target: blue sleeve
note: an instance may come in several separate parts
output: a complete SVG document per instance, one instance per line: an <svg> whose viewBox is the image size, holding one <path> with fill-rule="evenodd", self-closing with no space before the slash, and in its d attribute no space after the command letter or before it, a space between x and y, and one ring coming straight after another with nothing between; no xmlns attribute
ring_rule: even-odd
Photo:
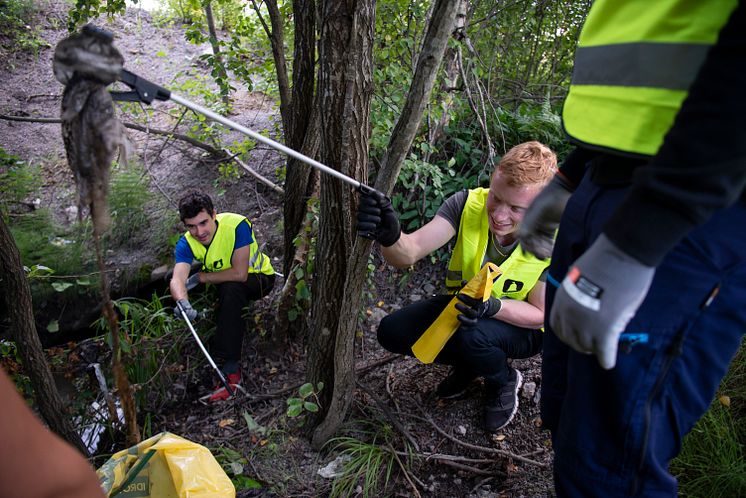
<svg viewBox="0 0 746 498"><path fill-rule="evenodd" d="M193 251L191 249L184 235L178 240L175 249L175 263L186 263L191 265L194 259Z"/></svg>
<svg viewBox="0 0 746 498"><path fill-rule="evenodd" d="M234 247L234 250L251 244L254 240L253 237L252 230L246 220L244 220L238 224L236 228Z"/></svg>

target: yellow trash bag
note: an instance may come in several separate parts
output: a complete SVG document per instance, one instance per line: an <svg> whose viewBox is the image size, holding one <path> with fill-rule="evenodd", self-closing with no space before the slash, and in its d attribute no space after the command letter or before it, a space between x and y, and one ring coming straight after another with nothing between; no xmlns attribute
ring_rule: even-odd
<svg viewBox="0 0 746 498"><path fill-rule="evenodd" d="M176 435L164 431L128 449L117 452L96 472L107 497L128 498L235 498L235 489L232 482L207 448Z"/></svg>
<svg viewBox="0 0 746 498"><path fill-rule="evenodd" d="M460 301L454 296L439 316L422 335L412 347L412 351L417 359L426 364L432 363L461 323L456 319L459 312L454 305ZM487 300L491 295L493 285L501 273L500 267L488 261L482 268L459 292L477 299Z"/></svg>

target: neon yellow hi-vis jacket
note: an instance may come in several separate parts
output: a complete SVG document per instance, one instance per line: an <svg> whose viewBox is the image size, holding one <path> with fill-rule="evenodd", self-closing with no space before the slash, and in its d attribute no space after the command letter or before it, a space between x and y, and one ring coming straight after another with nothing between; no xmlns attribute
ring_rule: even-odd
<svg viewBox="0 0 746 498"><path fill-rule="evenodd" d="M486 209L486 201L490 189L478 188L469 191L461 217L456 243L448 267L446 277L446 287L455 293L460 288L462 281L469 280L480 271L489 240L490 234ZM518 300L526 300L528 294L536 284L542 273L550 263L549 259L541 260L526 252L518 245L511 254L499 267L501 274L492 287L492 296L499 298L505 297Z"/></svg>
<svg viewBox="0 0 746 498"><path fill-rule="evenodd" d="M619 152L641 157L655 155L681 106L709 50L737 4L737 0L714 0L702 1L680 0L597 0L592 6L579 38L570 90L564 104L562 116L565 132L576 142L587 148Z"/></svg>
<svg viewBox="0 0 746 498"><path fill-rule="evenodd" d="M246 220L251 230L252 225L244 216L228 212L217 214L218 227L210 245L206 247L187 232L185 233L185 237L196 259L202 263L202 272L212 272L224 270L231 268L231 259L234 249L236 227L241 222ZM269 275L275 274L269 257L260 252L255 233L253 239L249 247L249 262L248 273L261 273Z"/></svg>

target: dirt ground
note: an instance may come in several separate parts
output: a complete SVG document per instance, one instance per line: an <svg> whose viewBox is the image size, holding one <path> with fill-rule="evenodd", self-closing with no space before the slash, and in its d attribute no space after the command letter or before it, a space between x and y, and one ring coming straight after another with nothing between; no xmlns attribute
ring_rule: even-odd
<svg viewBox="0 0 746 498"><path fill-rule="evenodd" d="M539 415L540 358L513 361L525 378L515 421L494 436L480 429L481 384L475 383L463 399L445 402L437 400L432 391L447 374L447 367L420 364L417 360L391 355L378 346L375 336L378 321L387 313L439 291L444 269L419 263L407 284L398 287L403 273L390 268L376 255L377 267L357 343L358 387L349 417L351 431L362 426L364 420L377 420L392 429L391 444L395 450L412 453L405 472L396 464L384 496L487 497L536 497L553 495L551 476L552 455L548 432L542 431ZM245 341L243 372L248 395L220 406L205 406L198 402L199 381L185 377L150 420L152 434L167 430L213 448L230 447L248 458L244 473L260 481L262 489L240 491L238 496L327 496L332 482L316 472L338 457L336 451L313 452L303 435L302 420L285 417L286 399L294 394L304 378L304 351L292 343L279 348L266 338L251 336ZM253 220L264 249L280 269L282 197L245 174L231 180L220 177L215 166L195 147L130 130L129 135L148 174L152 192L171 210L182 191L195 186L206 190L217 198L217 209L243 213ZM65 4L52 0L37 16L36 25L49 45L37 54L17 54L3 58L0 74L0 114L40 118L58 117L62 88L51 73L53 47L65 34ZM206 72L196 59L207 48L186 44L182 28L156 27L147 11L129 10L126 16L97 22L116 34L115 43L125 57L127 69L163 85ZM70 207L76 204L74 185L66 167L59 125L0 120L0 146L27 161L44 165L42 194L29 203L49 207L59 222L70 222ZM254 130L274 130L278 117L274 102L263 94L237 91L233 119ZM284 158L271 150L259 149L253 153L250 166L275 182ZM129 248L126 254L109 254L109 264L159 264L153 247ZM158 102L151 126L167 129L174 121L162 111L173 105ZM264 433L249 430L243 421L246 413L268 430ZM271 314L269 298L254 306L257 314ZM228 134L227 143L240 138L235 134ZM362 486L351 495L362 495Z"/></svg>

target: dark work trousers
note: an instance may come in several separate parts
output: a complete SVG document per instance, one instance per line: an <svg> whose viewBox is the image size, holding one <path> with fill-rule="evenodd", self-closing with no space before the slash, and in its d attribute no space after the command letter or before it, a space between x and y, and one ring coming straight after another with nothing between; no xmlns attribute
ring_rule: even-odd
<svg viewBox="0 0 746 498"><path fill-rule="evenodd" d="M244 332L246 328L246 321L243 317L244 309L252 301L267 295L272 289L275 278L274 274L270 275L250 273L246 282L226 282L216 285L218 292L218 305L216 313L216 332L211 341L211 349L216 357L225 360L240 361Z"/></svg>
<svg viewBox="0 0 746 498"><path fill-rule="evenodd" d="M541 351L543 334L540 330L523 328L490 318L479 319L477 327L467 328L459 327L435 359L435 363L451 365L463 372L482 377L491 384L502 385L507 382L509 373L507 358L526 358L536 355ZM383 318L378 329L378 340L383 347L391 352L413 356L411 347L440 314L454 296L450 295L440 295L414 303Z"/></svg>
<svg viewBox="0 0 746 498"><path fill-rule="evenodd" d="M649 293L624 332L649 334L649 342L630 346L621 344L615 369L605 370L599 366L595 356L577 353L559 341L547 325L543 353L541 409L543 424L553 432L555 488L559 497L623 496L674 497L678 494L676 480L668 471L669 462L680 451L682 438L708 408L718 386L739 346L746 327L746 204L739 202L729 208L719 211L705 224L690 232L666 257L657 269ZM603 186L591 180L589 171L569 201L563 215L549 271L546 302L547 324L557 288L571 265L599 235L606 221L628 192L628 186Z"/></svg>

